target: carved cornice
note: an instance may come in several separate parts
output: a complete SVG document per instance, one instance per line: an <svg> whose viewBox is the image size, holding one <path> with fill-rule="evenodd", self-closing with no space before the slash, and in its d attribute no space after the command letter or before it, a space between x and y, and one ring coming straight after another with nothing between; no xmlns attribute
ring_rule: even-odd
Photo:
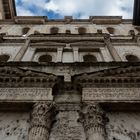
<svg viewBox="0 0 140 140"><path fill-rule="evenodd" d="M58 79L57 78L55 75L38 72L37 72L30 70L25 70L20 68L12 67L4 66L6 67L0 67L0 87L52 87L56 84Z"/></svg>
<svg viewBox="0 0 140 140"><path fill-rule="evenodd" d="M83 86L81 87L85 87L102 86L112 86L119 85L120 87L123 86L135 86L139 87L140 85L140 66L131 66L127 67L122 67L106 69L104 70L92 73L87 73L77 76L74 77L74 82L79 84Z"/></svg>

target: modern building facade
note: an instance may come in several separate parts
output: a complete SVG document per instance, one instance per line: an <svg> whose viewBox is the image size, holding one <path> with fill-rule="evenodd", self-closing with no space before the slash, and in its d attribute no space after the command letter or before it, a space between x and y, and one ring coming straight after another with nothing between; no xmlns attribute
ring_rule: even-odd
<svg viewBox="0 0 140 140"><path fill-rule="evenodd" d="M92 16L85 20L81 19L74 19L68 16L61 20L50 20L46 17L22 17L16 16L15 3L11 0L0 0L0 30L0 140L140 140L140 27L138 23L133 25L133 20L122 19L122 17L118 17Z"/></svg>

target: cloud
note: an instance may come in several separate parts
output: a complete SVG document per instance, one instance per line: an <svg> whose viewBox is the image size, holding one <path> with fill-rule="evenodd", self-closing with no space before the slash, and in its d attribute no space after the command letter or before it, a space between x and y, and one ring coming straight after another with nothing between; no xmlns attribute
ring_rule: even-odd
<svg viewBox="0 0 140 140"><path fill-rule="evenodd" d="M27 9L25 9L25 8L21 6L17 6L16 9L19 17L20 16L35 16L35 14L31 11Z"/></svg>
<svg viewBox="0 0 140 140"><path fill-rule="evenodd" d="M50 12L56 14L60 16L58 17L64 17L62 16L71 15L75 17L73 18L87 18L90 16L98 15L111 16L122 16L125 18L132 18L133 0L16 0L17 6L17 11L18 15L21 15L23 12L23 16L24 15L29 13L29 15L38 15L47 16ZM34 10L34 8L36 9L38 10ZM49 15L50 17L51 19L51 15ZM25 14L24 12L25 10Z"/></svg>

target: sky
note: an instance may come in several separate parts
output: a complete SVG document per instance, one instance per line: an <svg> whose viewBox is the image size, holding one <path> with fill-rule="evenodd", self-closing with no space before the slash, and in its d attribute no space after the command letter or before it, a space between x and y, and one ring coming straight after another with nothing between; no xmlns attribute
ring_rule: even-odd
<svg viewBox="0 0 140 140"><path fill-rule="evenodd" d="M131 19L133 14L133 6L134 0L15 0L16 2L17 15L20 16L48 16L49 19L63 19L64 16L73 16L73 18L78 19L88 19L90 15L91 16L123 16L123 18L127 19Z"/></svg>

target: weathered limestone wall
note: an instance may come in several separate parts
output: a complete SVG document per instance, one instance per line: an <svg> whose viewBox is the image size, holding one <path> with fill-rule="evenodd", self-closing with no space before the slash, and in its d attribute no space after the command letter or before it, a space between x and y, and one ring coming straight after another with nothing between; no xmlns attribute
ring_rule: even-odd
<svg viewBox="0 0 140 140"><path fill-rule="evenodd" d="M14 113L8 112L0 112L0 140L28 140L27 138L29 126L29 113L19 112L21 113L12 112Z"/></svg>
<svg viewBox="0 0 140 140"><path fill-rule="evenodd" d="M122 35L126 36L128 35L130 30L134 30L134 31L137 35L138 31L130 24L126 24L112 25L99 25L86 23L70 24L60 24L56 23L58 24L53 24L37 25L33 25L29 24L24 25L20 24L16 25L6 24L0 24L0 26L3 28L0 31L0 33L7 33L9 35L23 35L22 33L22 29L25 27L29 27L30 29L28 33L27 32L27 36L31 34L34 34L35 31L46 34L50 34L50 29L53 27L58 27L59 29L58 33L66 33L66 30L70 30L71 32L71 34L79 34L78 32L78 28L81 27L82 27L86 28L86 32L89 33L97 33L97 30L102 30L103 33L108 33L107 27L111 27L115 29L114 35Z"/></svg>
<svg viewBox="0 0 140 140"><path fill-rule="evenodd" d="M13 46L9 44L9 46L7 46L1 45L0 48L0 55L1 55L5 54L10 56L9 60L7 61L13 61L16 56L17 55L19 51L22 46L21 45L19 46L14 46L13 44Z"/></svg>
<svg viewBox="0 0 140 140"><path fill-rule="evenodd" d="M120 45L115 45L114 47L117 51L122 60L122 61L126 61L126 60L125 56L128 55L134 55L139 57L140 59L140 52L139 54L140 50L140 47L135 45L127 45L123 44L125 45L122 44Z"/></svg>
<svg viewBox="0 0 140 140"><path fill-rule="evenodd" d="M78 122L79 116L78 112L76 111L60 111L56 117L56 120L54 124L53 125L49 140L85 140L85 137L84 130L81 123Z"/></svg>
<svg viewBox="0 0 140 140"><path fill-rule="evenodd" d="M140 112L111 112L106 114L109 119L108 125L106 127L107 132L108 136L108 140L139 140L140 138Z"/></svg>

